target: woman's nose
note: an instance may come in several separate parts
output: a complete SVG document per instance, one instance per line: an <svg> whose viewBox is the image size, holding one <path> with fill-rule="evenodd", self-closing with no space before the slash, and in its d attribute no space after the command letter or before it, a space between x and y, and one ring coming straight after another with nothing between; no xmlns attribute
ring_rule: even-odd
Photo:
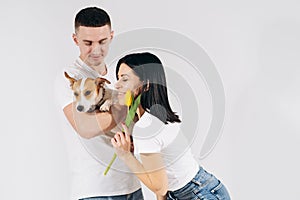
<svg viewBox="0 0 300 200"><path fill-rule="evenodd" d="M114 86L115 86L116 89L119 89L121 87L119 83L119 81L117 81Z"/></svg>

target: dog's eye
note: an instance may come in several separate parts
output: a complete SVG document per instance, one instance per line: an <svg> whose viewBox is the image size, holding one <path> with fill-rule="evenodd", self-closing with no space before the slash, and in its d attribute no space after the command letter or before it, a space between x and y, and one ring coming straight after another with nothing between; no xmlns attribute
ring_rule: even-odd
<svg viewBox="0 0 300 200"><path fill-rule="evenodd" d="M74 96L78 96L78 93L76 92L74 92Z"/></svg>
<svg viewBox="0 0 300 200"><path fill-rule="evenodd" d="M86 96L90 95L91 91L87 91L83 94Z"/></svg>

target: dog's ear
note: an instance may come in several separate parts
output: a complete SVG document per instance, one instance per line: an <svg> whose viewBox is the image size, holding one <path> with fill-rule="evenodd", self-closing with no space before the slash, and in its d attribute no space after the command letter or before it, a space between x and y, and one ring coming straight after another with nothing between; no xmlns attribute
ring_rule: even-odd
<svg viewBox="0 0 300 200"><path fill-rule="evenodd" d="M102 83L102 86L105 82L109 84L111 83L111 82L104 78L98 77L95 79L95 84L97 85L101 85Z"/></svg>
<svg viewBox="0 0 300 200"><path fill-rule="evenodd" d="M70 87L74 86L73 85L76 81L77 80L73 78L68 75L67 72L64 72L65 77L70 81Z"/></svg>
<svg viewBox="0 0 300 200"><path fill-rule="evenodd" d="M104 80L107 84L111 84L112 83L108 80L104 78L101 79L105 79Z"/></svg>

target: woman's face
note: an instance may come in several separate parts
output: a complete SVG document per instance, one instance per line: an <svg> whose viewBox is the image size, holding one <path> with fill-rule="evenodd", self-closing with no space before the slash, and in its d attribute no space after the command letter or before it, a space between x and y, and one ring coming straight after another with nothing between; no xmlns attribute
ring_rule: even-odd
<svg viewBox="0 0 300 200"><path fill-rule="evenodd" d="M131 68L127 65L123 63L120 66L118 73L118 80L116 84L115 83L115 88L116 88L118 92L118 96L119 102L122 106L123 105L125 104L125 95L128 90L130 90L134 96L135 97L140 94L143 83L141 82L139 78Z"/></svg>

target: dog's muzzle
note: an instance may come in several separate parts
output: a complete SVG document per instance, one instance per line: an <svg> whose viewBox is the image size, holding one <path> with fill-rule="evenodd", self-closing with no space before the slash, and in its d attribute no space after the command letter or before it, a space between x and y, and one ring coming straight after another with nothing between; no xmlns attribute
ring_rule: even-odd
<svg viewBox="0 0 300 200"><path fill-rule="evenodd" d="M82 112L84 108L84 106L80 105L78 105L76 109L78 110L76 111Z"/></svg>
<svg viewBox="0 0 300 200"><path fill-rule="evenodd" d="M87 111L89 113L94 112L95 111L97 106L96 105L92 105Z"/></svg>

